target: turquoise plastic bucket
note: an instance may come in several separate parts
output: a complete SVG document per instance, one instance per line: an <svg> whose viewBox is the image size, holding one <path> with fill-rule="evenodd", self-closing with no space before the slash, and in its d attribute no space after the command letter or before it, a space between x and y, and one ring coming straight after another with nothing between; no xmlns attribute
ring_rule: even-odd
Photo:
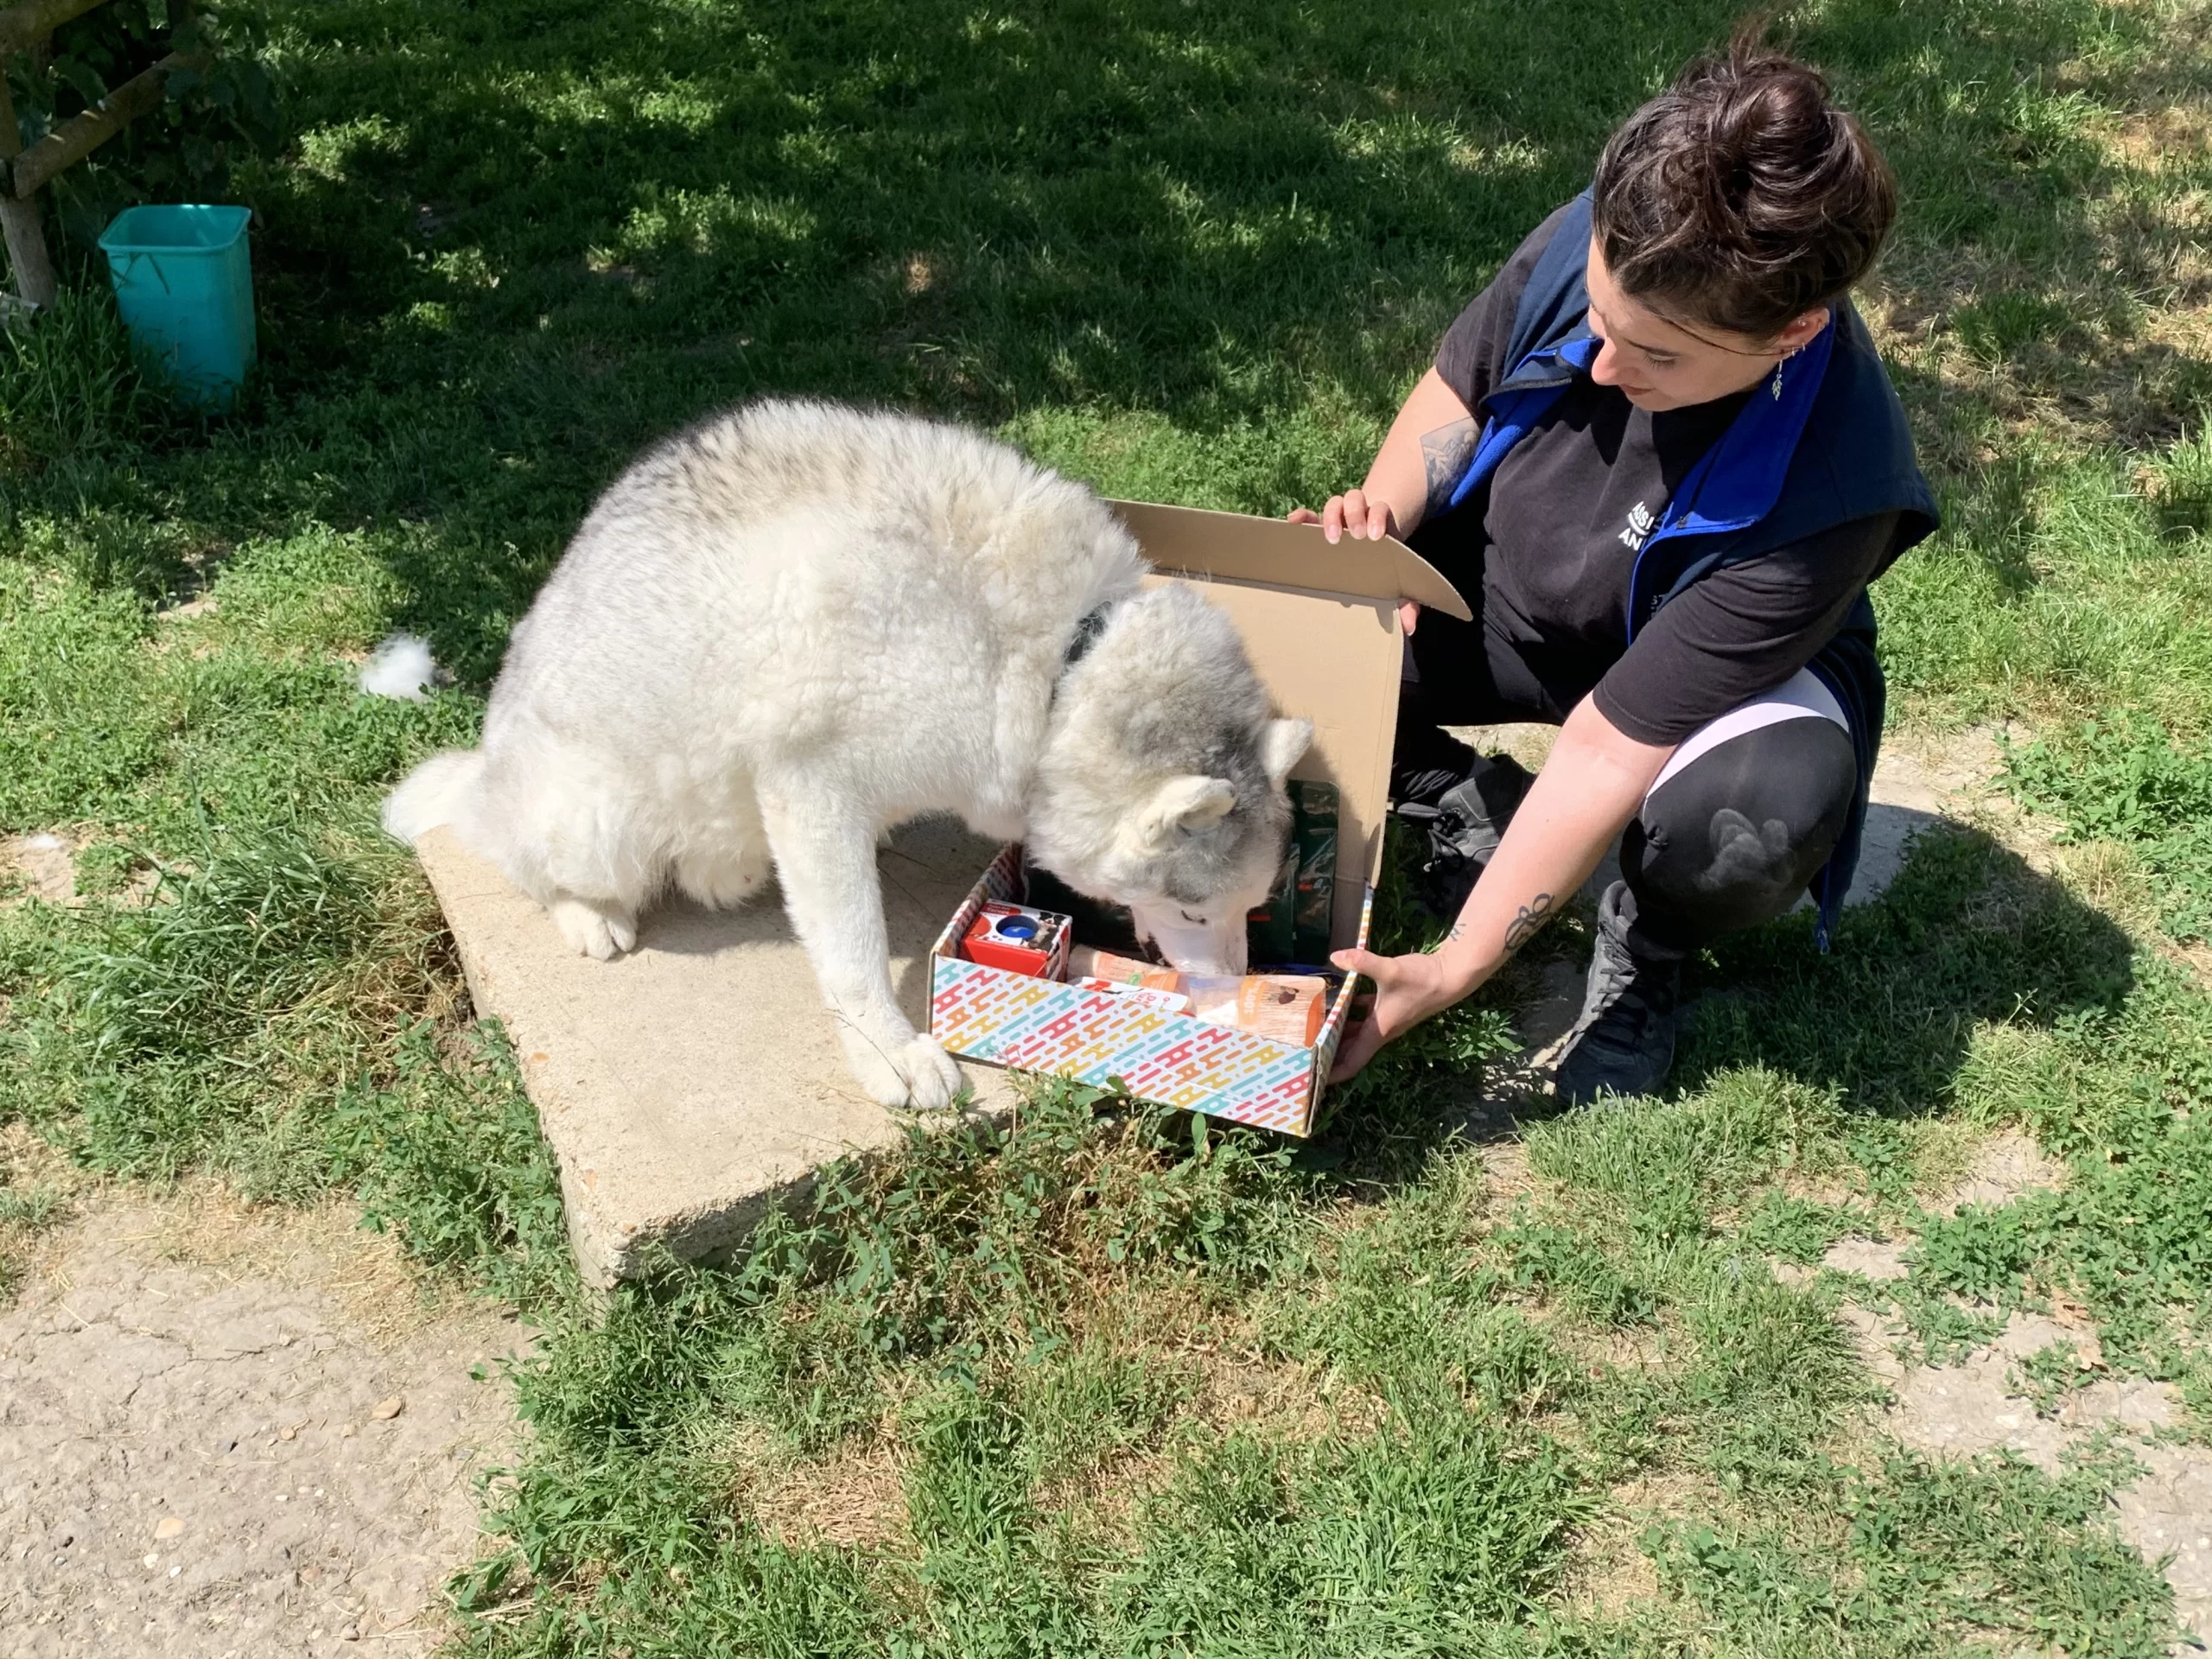
<svg viewBox="0 0 2212 1659"><path fill-rule="evenodd" d="M228 407L256 354L256 331L246 231L251 210L238 206L141 206L124 211L105 228L98 243L109 259L111 280L123 320L140 350L172 379L185 399L204 409Z"/></svg>

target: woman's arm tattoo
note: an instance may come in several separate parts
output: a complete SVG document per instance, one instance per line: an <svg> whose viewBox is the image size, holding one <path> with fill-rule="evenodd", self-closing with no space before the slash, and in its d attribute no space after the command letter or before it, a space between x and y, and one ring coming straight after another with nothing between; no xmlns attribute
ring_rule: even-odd
<svg viewBox="0 0 2212 1659"><path fill-rule="evenodd" d="M1528 903L1520 907L1514 920L1506 928L1503 938L1504 948L1510 951L1517 950L1549 919L1553 906L1553 895L1548 892L1537 894Z"/></svg>
<svg viewBox="0 0 2212 1659"><path fill-rule="evenodd" d="M1427 512L1433 513L1446 507L1473 453L1477 441L1476 425L1471 418L1463 418L1423 434L1419 442L1425 465Z"/></svg>

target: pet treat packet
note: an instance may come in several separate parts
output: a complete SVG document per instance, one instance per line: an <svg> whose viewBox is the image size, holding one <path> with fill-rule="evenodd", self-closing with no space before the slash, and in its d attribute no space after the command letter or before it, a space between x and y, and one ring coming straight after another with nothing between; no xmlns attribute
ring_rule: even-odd
<svg viewBox="0 0 2212 1659"><path fill-rule="evenodd" d="M1294 905L1294 948L1271 962L1326 960L1331 941L1334 900L1334 876L1338 857L1338 793L1334 785L1295 779L1290 785L1294 810L1294 838L1298 861Z"/></svg>
<svg viewBox="0 0 2212 1659"><path fill-rule="evenodd" d="M1179 995L1183 992L1183 975L1170 967L1078 944L1071 949L1068 969L1070 980L1094 979Z"/></svg>
<svg viewBox="0 0 2212 1659"><path fill-rule="evenodd" d="M1185 976L1185 986L1198 1018L1301 1046L1311 1046L1317 1039L1326 1014L1329 986L1319 977L1257 975L1239 976Z"/></svg>
<svg viewBox="0 0 2212 1659"><path fill-rule="evenodd" d="M1097 977L1072 977L1068 982L1078 989L1111 995L1128 1001L1175 1014L1190 1014L1193 1009L1189 996L1179 993Z"/></svg>

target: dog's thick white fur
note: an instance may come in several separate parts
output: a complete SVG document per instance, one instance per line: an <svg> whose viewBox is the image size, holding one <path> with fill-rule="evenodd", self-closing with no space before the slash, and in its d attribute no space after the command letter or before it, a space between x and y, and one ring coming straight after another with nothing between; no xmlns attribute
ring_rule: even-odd
<svg viewBox="0 0 2212 1659"><path fill-rule="evenodd" d="M985 836L1027 840L1033 857L1079 891L1127 905L1173 960L1197 970L1242 971L1244 913L1266 893L1287 834L1287 776L1312 736L1306 721L1276 719L1227 616L1179 585L1138 591L1146 568L1134 541L1092 493L973 432L909 417L813 403L761 402L707 421L647 453L600 499L512 639L476 751L437 754L414 771L385 803L385 827L408 842L445 823L542 903L574 948L603 960L633 947L640 913L671 884L707 906L736 905L775 874L858 1079L882 1103L938 1108L959 1090L959 1071L934 1039L916 1033L893 997L875 849L880 833L914 815L950 810ZM1069 664L1080 623L1103 607L1096 644Z"/></svg>

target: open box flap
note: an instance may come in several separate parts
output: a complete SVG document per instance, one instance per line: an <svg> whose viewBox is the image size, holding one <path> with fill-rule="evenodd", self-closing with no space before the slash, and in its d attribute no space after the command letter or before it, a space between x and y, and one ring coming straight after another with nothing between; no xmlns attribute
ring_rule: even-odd
<svg viewBox="0 0 2212 1659"><path fill-rule="evenodd" d="M1367 885L1378 877L1403 655L1396 606L1403 595L1465 619L1465 602L1433 569L1395 541L1326 543L1319 528L1223 512L1128 503L1112 504L1164 579L1193 582L1236 622L1253 664L1282 712L1313 721L1315 741L1293 776L1336 785L1339 800L1338 851L1332 925L1332 947L1343 948L1357 941Z"/></svg>
<svg viewBox="0 0 2212 1659"><path fill-rule="evenodd" d="M1463 596L1438 570L1394 537L1375 541L1346 537L1332 546L1319 526L1230 512L1111 499L1106 503L1135 537L1150 563L1164 571L1310 591L1390 600L1408 599L1467 622L1473 617Z"/></svg>

